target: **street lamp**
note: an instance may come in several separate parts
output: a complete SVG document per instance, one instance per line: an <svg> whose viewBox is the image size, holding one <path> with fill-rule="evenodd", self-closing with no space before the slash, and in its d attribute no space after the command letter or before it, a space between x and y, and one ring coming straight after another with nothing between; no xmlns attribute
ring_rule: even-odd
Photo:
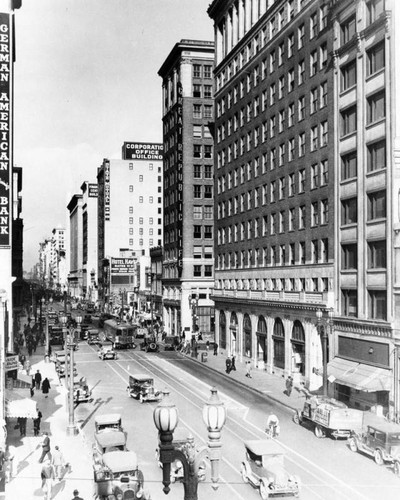
<svg viewBox="0 0 400 500"><path fill-rule="evenodd" d="M327 369L328 357L328 335L327 328L329 329L329 333L332 334L333 314L333 310L332 308L328 310L328 315L327 324L323 326L322 321L323 313L321 309L317 309L316 313L317 321L317 331L321 339L322 353L323 375L323 395L327 397L328 387Z"/></svg>
<svg viewBox="0 0 400 500"><path fill-rule="evenodd" d="M160 461L163 466L163 490L165 494L169 494L171 479L171 463L178 459L182 464L184 473L183 479L185 500L198 500L197 490L199 466L206 457L211 461L211 472L212 486L215 491L218 487L219 473L219 462L221 458L221 432L226 420L226 410L224 405L219 399L216 388L212 388L210 398L203 408L203 420L208 430L208 445L195 450L193 439L188 439L184 446L175 447L173 440L173 433L179 422L179 415L178 410L171 400L168 391L163 392L163 398L161 402L154 410L153 419L159 433L159 439Z"/></svg>
<svg viewBox="0 0 400 500"><path fill-rule="evenodd" d="M73 345L74 339L75 329L72 328L68 329L66 325L68 320L66 316L62 316L60 320L63 326L63 330L65 342L65 374L66 386L68 393L68 414L69 416L67 430L67 435L76 435L78 432L75 422L74 413L74 349ZM82 320L81 315L76 317L78 337L80 337L81 324ZM70 354L69 362L67 362L68 358L68 354ZM69 376L67 375L69 370Z"/></svg>

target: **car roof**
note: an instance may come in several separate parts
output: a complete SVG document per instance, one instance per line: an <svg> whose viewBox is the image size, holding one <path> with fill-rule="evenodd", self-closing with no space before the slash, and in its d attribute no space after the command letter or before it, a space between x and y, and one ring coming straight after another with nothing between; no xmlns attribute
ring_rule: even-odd
<svg viewBox="0 0 400 500"><path fill-rule="evenodd" d="M105 432L95 433L95 439L102 448L108 448L106 447L125 445L126 443L126 436L124 432L116 430L116 431Z"/></svg>
<svg viewBox="0 0 400 500"><path fill-rule="evenodd" d="M104 463L114 473L128 471L136 469L138 465L137 460L137 456L135 452L129 451L112 451L104 454L102 458Z"/></svg>
<svg viewBox="0 0 400 500"><path fill-rule="evenodd" d="M400 425L395 423L386 421L383 417L380 417L372 413L368 412L364 414L364 425L372 427L380 431L388 433L400 433Z"/></svg>
<svg viewBox="0 0 400 500"><path fill-rule="evenodd" d="M262 440L249 440L244 442L245 447L251 452L255 454L260 456L264 455L283 454L286 452L281 445L277 441L270 439L264 439Z"/></svg>
<svg viewBox="0 0 400 500"><path fill-rule="evenodd" d="M153 378L150 376L146 374L133 374L135 375L130 375L130 380L132 379L141 382L150 380L153 381Z"/></svg>
<svg viewBox="0 0 400 500"><path fill-rule="evenodd" d="M111 414L107 414L99 415L95 416L95 423L99 425L106 425L104 424L119 422L121 419L121 414L115 413Z"/></svg>
<svg viewBox="0 0 400 500"><path fill-rule="evenodd" d="M91 334L89 333L97 334L100 332L98 331L100 330L91 328L87 330L88 333Z"/></svg>

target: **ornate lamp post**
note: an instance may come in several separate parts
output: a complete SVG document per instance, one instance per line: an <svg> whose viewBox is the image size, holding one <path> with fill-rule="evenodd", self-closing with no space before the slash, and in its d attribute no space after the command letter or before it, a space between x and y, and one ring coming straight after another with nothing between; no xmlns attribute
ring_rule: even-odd
<svg viewBox="0 0 400 500"><path fill-rule="evenodd" d="M60 319L63 325L63 329L65 342L65 374L66 386L68 393L68 414L69 416L67 430L67 435L76 435L78 432L75 422L74 413L74 350L73 346L75 329L66 327L67 321L67 317L63 315ZM82 317L77 315L76 319L78 336L80 336ZM68 355L70 356L69 361L68 360Z"/></svg>
<svg viewBox="0 0 400 500"><path fill-rule="evenodd" d="M46 311L46 316L45 337L45 352L46 356L48 356L50 351L49 332L49 316L48 318L49 308L50 308L53 301L53 297L50 297L47 304ZM41 302L42 306L44 307L46 303L44 297L42 297ZM42 331L42 324L41 326L41 333Z"/></svg>
<svg viewBox="0 0 400 500"><path fill-rule="evenodd" d="M219 463L221 456L221 432L226 420L226 410L224 404L220 401L216 389L212 388L210 398L203 408L203 420L208 430L208 446L196 450L192 439L188 439L187 444L176 449L173 440L173 433L179 421L178 410L170 399L168 390L163 393L163 400L155 409L153 413L154 422L159 432L159 438L160 460L163 465L163 490L165 494L169 494L171 479L171 464L176 460L181 461L184 472L183 482L184 486L184 500L198 500L197 490L198 486L198 473L201 462L207 457L211 462L211 476L213 489L218 489L219 471Z"/></svg>
<svg viewBox="0 0 400 500"><path fill-rule="evenodd" d="M322 319L323 313L321 309L317 309L316 313L317 319L317 330L319 335L321 339L322 353L323 375L323 395L327 397L328 387L327 371L328 355L328 328L330 334L332 333L333 315L333 309L328 309L328 315L327 324L325 325L322 324Z"/></svg>

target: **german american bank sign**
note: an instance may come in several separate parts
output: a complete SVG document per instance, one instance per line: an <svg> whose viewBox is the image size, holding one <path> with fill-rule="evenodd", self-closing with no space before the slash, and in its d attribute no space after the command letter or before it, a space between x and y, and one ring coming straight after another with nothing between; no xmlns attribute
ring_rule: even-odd
<svg viewBox="0 0 400 500"><path fill-rule="evenodd" d="M11 208L11 161L10 156L11 140L10 136L11 130L11 120L10 116L11 110L10 100L11 84L11 49L10 18L9 14L0 13L0 247L10 246Z"/></svg>

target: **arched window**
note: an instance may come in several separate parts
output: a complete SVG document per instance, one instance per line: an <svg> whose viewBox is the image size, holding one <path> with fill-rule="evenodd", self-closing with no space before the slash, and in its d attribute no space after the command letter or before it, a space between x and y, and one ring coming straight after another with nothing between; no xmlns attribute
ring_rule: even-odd
<svg viewBox="0 0 400 500"><path fill-rule="evenodd" d="M274 325L273 334L273 354L274 356L273 363L275 367L285 369L285 336L283 324L281 318L276 318Z"/></svg>
<svg viewBox="0 0 400 500"><path fill-rule="evenodd" d="M263 316L259 316L258 321L256 334L257 336L257 360L262 362L267 363L267 347L268 343L267 334L267 327L265 319Z"/></svg>
<svg viewBox="0 0 400 500"><path fill-rule="evenodd" d="M244 334L243 339L243 347L244 355L247 357L251 357L252 349L252 327L250 318L248 314L244 314L243 326L243 330Z"/></svg>
<svg viewBox="0 0 400 500"><path fill-rule="evenodd" d="M298 320L296 320L293 325L291 338L292 354L292 371L295 373L299 373L304 376L305 374L305 338L304 329L302 323Z"/></svg>
<svg viewBox="0 0 400 500"><path fill-rule="evenodd" d="M220 343L220 348L225 349L226 349L226 317L224 312L220 310L219 323Z"/></svg>

